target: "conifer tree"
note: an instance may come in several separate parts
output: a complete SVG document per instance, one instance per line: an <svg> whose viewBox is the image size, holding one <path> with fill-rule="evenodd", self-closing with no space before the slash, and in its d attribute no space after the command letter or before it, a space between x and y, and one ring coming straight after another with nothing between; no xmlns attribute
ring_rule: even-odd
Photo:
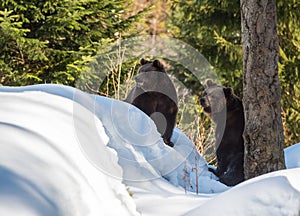
<svg viewBox="0 0 300 216"><path fill-rule="evenodd" d="M80 67L75 67L87 63L90 57L96 55L103 45L117 38L124 32L127 32L132 28L134 22L138 16L138 12L128 17L130 5L126 0L103 0L99 1L89 0L50 0L43 1L35 0L30 1L10 0L0 2L0 80L2 85L24 85L40 83L57 83L73 85L80 73ZM126 33L122 34L126 37Z"/></svg>

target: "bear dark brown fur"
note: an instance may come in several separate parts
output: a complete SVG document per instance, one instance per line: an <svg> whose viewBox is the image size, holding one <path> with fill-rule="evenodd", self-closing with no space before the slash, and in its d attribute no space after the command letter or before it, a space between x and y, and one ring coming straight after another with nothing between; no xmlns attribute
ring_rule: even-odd
<svg viewBox="0 0 300 216"><path fill-rule="evenodd" d="M166 73L165 69L163 65L159 60L149 61L142 59L140 61L141 67L139 68L138 75L135 77L136 85L131 91L125 100L127 102L137 107L149 116L153 120L156 125L158 132L162 135L164 142L168 145L172 147L174 146L170 139L172 135L173 130L175 126L178 109L177 104L177 96L176 91L172 82Z"/></svg>
<svg viewBox="0 0 300 216"><path fill-rule="evenodd" d="M207 80L205 89L203 95L200 100L200 103L203 108L206 115L210 117L215 124L215 139L217 162L217 170L209 169L218 177L221 182L229 186L233 186L243 181L244 181L244 145L243 134L245 122L242 101L234 94L232 89L218 85L211 80Z"/></svg>

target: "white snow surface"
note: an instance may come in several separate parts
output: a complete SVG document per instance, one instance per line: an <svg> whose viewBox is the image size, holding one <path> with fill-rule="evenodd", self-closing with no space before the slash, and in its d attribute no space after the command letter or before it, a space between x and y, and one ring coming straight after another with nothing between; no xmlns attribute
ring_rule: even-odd
<svg viewBox="0 0 300 216"><path fill-rule="evenodd" d="M260 176L244 182L234 187L228 187L222 184L208 171L206 162L195 150L194 145L179 129L175 129L172 138L175 145L173 149L164 144L151 119L138 109L124 102L104 97L87 94L75 88L59 85L46 84L22 87L0 87L0 215L19 216L43 215L48 216L69 215L73 216L98 215L141 215L145 216L176 215L239 215L300 215L300 142L284 150L287 169Z"/></svg>

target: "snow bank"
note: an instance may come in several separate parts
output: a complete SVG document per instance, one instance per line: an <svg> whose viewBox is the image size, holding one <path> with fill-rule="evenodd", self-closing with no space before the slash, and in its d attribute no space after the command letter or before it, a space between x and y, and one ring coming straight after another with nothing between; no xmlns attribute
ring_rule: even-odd
<svg viewBox="0 0 300 216"><path fill-rule="evenodd" d="M73 112L74 102L58 96L40 92L9 93L1 92L0 97L1 104L0 115L0 204L0 215L79 215L117 215L139 215L135 209L135 205L121 181L105 175L89 162L78 145L77 137L79 130L75 134L73 123L74 118L81 122L81 132L80 136L93 137L88 128L89 122L84 118L92 114L82 106L78 106L80 116ZM107 148L102 154L108 155L111 163L105 164L115 172L123 172L117 162L117 157L115 152ZM109 140L100 121L95 119L98 128L101 135L99 140L88 140L92 142L97 142L106 144Z"/></svg>
<svg viewBox="0 0 300 216"><path fill-rule="evenodd" d="M217 196L213 199L208 201L204 204L186 214L188 216L199 215L200 212L205 212L206 216L215 215L220 215L229 216L236 215L251 216L255 215L259 216L261 215L268 216L277 215L294 216L299 215L300 209L300 182L298 181L300 177L300 168L292 170L286 170L263 175L245 182Z"/></svg>
<svg viewBox="0 0 300 216"><path fill-rule="evenodd" d="M73 112L84 117L88 126L91 137L97 140L98 128L94 121L95 116L91 115L81 114L79 107L83 106L98 118L103 123L106 133L110 139L108 145L118 153L118 163L122 166L123 172L116 172L108 166L106 166L107 160L100 157L94 151L102 151L97 142L91 142L87 140L87 136L83 136L80 128L82 124L76 117L73 123L78 139L79 143L89 160L103 172L116 178L122 179L125 183L132 182L148 181L154 179L163 177L169 180L173 185L184 187L188 191L205 193L220 192L226 190L226 186L216 181L208 170L207 165L203 158L195 151L194 146L188 138L178 129L176 129L172 138L175 147L171 148L165 145L156 129L155 125L151 119L137 108L127 103L109 98L88 94L70 87L59 85L36 85L16 88L6 87L2 87L1 91L15 92L34 91L40 91L64 97L76 102L73 105Z"/></svg>
<svg viewBox="0 0 300 216"><path fill-rule="evenodd" d="M285 158L286 167L290 169L300 167L300 143L293 145L289 147L284 150Z"/></svg>
<svg viewBox="0 0 300 216"><path fill-rule="evenodd" d="M179 129L175 129L172 138L175 147L171 148L164 144L152 121L142 112L133 106L124 102L84 93L74 88L57 85L34 85L20 88L0 87L0 149L0 215L144 215L148 216L167 215L275 215L300 215L300 167L300 144L289 147L284 151L287 167L292 169L270 173L250 180L230 188L218 182L207 169L207 165L203 158L196 152L192 143Z"/></svg>
<svg viewBox="0 0 300 216"><path fill-rule="evenodd" d="M177 192L183 194L184 189L179 187L185 187L187 191L212 192L225 191L227 187L213 179L207 168L206 163L200 155L194 151L193 145L179 129L174 132L173 140L176 148L170 148L164 144L153 123L145 114L136 108L126 103L111 99L87 94L70 87L58 85L38 85L14 88L10 87L0 87L1 104L0 117L1 136L0 167L1 179L0 214L12 215L16 214L31 215L94 215L102 212L106 215L126 214L131 215L137 214L134 203L123 183L131 186L132 190L138 185L147 188L149 183L157 182L157 187L150 187L155 191ZM161 188L166 182L173 184L168 187ZM201 187L196 188L196 179Z"/></svg>

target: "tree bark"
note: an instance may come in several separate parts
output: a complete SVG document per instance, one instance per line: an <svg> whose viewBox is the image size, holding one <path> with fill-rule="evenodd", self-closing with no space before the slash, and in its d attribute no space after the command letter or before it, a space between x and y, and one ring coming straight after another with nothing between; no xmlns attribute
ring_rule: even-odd
<svg viewBox="0 0 300 216"><path fill-rule="evenodd" d="M245 149L245 158L244 162L245 178L248 179L269 172L285 168L283 148L284 148L284 141L283 128L281 116L280 91L280 84L278 76L278 60L279 46L277 33L276 0L241 0L242 43L243 49L243 101L245 113L245 129L244 133Z"/></svg>

